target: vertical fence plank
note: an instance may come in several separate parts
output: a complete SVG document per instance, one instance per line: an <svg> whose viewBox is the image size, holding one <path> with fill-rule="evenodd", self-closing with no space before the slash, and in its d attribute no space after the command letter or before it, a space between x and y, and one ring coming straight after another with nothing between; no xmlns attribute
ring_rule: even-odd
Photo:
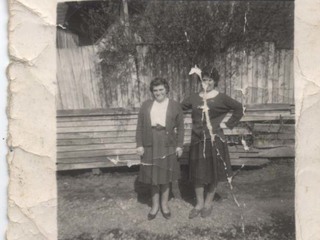
<svg viewBox="0 0 320 240"><path fill-rule="evenodd" d="M139 103L139 107L146 99L146 93L147 89L146 84L147 86L148 77L150 74L151 69L152 71L152 63L146 59L146 55L148 51L148 47L146 46L138 46L137 49L138 66L138 70L139 76L138 75L139 87L139 98L140 102Z"/></svg>
<svg viewBox="0 0 320 240"><path fill-rule="evenodd" d="M248 63L247 56L248 58L247 51L245 50L241 50L242 54L241 69L241 88L242 90L241 95L241 99L243 104L247 104L248 86Z"/></svg>
<svg viewBox="0 0 320 240"><path fill-rule="evenodd" d="M264 69L265 64L264 53L264 48L262 47L260 47L257 56L257 103L263 103L264 87Z"/></svg>
<svg viewBox="0 0 320 240"><path fill-rule="evenodd" d="M96 100L97 104L96 108L105 108L106 106L105 95L105 91L103 88L103 80L102 75L101 66L99 63L99 56L94 46L91 46L90 50L91 54L89 64L90 64L90 68L94 71L90 71L90 75L92 83L94 84L95 92L94 96Z"/></svg>
<svg viewBox="0 0 320 240"><path fill-rule="evenodd" d="M79 56L79 61L81 61L80 65L79 63L80 68L80 72L79 77L77 80L79 94L81 95L83 105L81 107L82 109L91 108L98 108L98 103L96 99L95 94L97 94L96 84L98 83L97 79L92 79L91 72L93 72L92 66L90 64L91 60L91 56L90 52L93 50L88 47L83 47L79 48L82 57L80 58Z"/></svg>
<svg viewBox="0 0 320 240"><path fill-rule="evenodd" d="M68 95L64 93L68 90L67 88L67 84L65 80L64 81L65 73L62 71L63 61L62 57L63 59L62 51L61 49L57 49L57 74L56 74L58 85L61 102L61 107L62 105L63 109L69 109L69 101L70 95Z"/></svg>
<svg viewBox="0 0 320 240"><path fill-rule="evenodd" d="M232 53L230 49L227 50L226 59L226 82L225 80L226 88L226 94L230 96L231 96L231 83L232 67Z"/></svg>
<svg viewBox="0 0 320 240"><path fill-rule="evenodd" d="M263 46L262 57L263 61L262 62L262 87L261 91L262 97L262 103L266 104L267 102L268 104L268 77L269 71L268 73L269 67L268 69L269 63L269 44L268 42L264 42Z"/></svg>
<svg viewBox="0 0 320 240"><path fill-rule="evenodd" d="M227 79L226 70L226 53L222 53L218 56L220 56L220 68L219 68L221 72L220 77L220 84L219 82L220 86L221 92L226 93L226 77Z"/></svg>
<svg viewBox="0 0 320 240"><path fill-rule="evenodd" d="M70 78L71 82L74 87L75 100L74 104L75 104L77 109L83 109L84 107L84 100L82 96L81 90L81 86L82 88L84 87L79 85L81 84L78 84L79 80L81 81L81 77L82 79L84 73L83 68L83 63L82 61L83 57L82 48L78 48L73 51L70 51L72 57L70 58L72 62L71 69L72 67L72 73L74 77ZM92 90L86 86L85 86L88 91Z"/></svg>
<svg viewBox="0 0 320 240"><path fill-rule="evenodd" d="M216 57L218 58L217 65L216 65L220 75L219 87L219 91L223 93L226 93L226 83L225 64L226 66L225 58L225 54L220 54L220 55Z"/></svg>
<svg viewBox="0 0 320 240"><path fill-rule="evenodd" d="M110 79L108 75L107 71L104 67L104 61L106 60L102 60L101 62L101 66L102 84L103 88L104 88L102 93L104 94L104 97L101 98L103 98L105 103L106 103L106 107L111 108L113 104L113 92L114 94L113 82L108 79Z"/></svg>
<svg viewBox="0 0 320 240"><path fill-rule="evenodd" d="M285 67L285 50L280 50L279 68L279 80L278 84L279 92L279 101L280 103L284 103L285 101Z"/></svg>
<svg viewBox="0 0 320 240"><path fill-rule="evenodd" d="M273 103L273 91L274 73L274 68L275 60L274 62L275 56L275 48L274 43L269 43L268 60L268 75L267 82L268 98L267 103Z"/></svg>
<svg viewBox="0 0 320 240"><path fill-rule="evenodd" d="M107 104L105 96L105 91L103 83L103 79L102 74L99 55L94 46L91 46L90 49L91 52L89 64L92 71L90 71L90 75L92 83L93 85L94 83L95 92L94 96L96 100L97 104L96 108L106 108Z"/></svg>
<svg viewBox="0 0 320 240"><path fill-rule="evenodd" d="M261 55L256 52L253 52L253 71L252 88L252 92L251 103L259 103L258 100L258 86L259 70L258 72L259 64L259 56Z"/></svg>
<svg viewBox="0 0 320 240"><path fill-rule="evenodd" d="M284 72L284 101L285 103L289 103L291 102L290 97L290 81L291 73L290 75L291 67L290 65L291 61L290 50L283 50L285 51L285 55Z"/></svg>
<svg viewBox="0 0 320 240"><path fill-rule="evenodd" d="M109 81L111 86L111 95L112 101L111 101L112 103L110 107L113 108L115 108L118 104L118 98L117 94L118 96L117 83L118 85L117 81L115 81L114 82L113 77L111 73L107 73L109 74L107 79L105 80L108 81Z"/></svg>
<svg viewBox="0 0 320 240"><path fill-rule="evenodd" d="M190 91L189 84L188 84L190 80L188 76L188 73L187 68L183 62L180 62L180 74L181 78L182 88L181 100L182 100L188 96L190 95Z"/></svg>
<svg viewBox="0 0 320 240"><path fill-rule="evenodd" d="M239 51L235 51L233 52L233 56L232 73L233 71L232 78L232 93L231 95L235 100L240 101L241 101L241 97L240 93L241 89L241 84L240 67L240 63L241 65L240 58L240 53Z"/></svg>
<svg viewBox="0 0 320 240"><path fill-rule="evenodd" d="M230 95L232 98L236 98L235 89L235 85L238 80L237 61L237 53L236 53L234 48L232 48L231 51L231 66L230 73L231 71L230 86Z"/></svg>
<svg viewBox="0 0 320 240"><path fill-rule="evenodd" d="M253 65L254 59L253 55L254 55L253 51L249 51L248 54L248 73L248 88L247 103L252 103L254 101L253 96L254 83L253 82L254 74L254 70Z"/></svg>
<svg viewBox="0 0 320 240"><path fill-rule="evenodd" d="M175 100L179 102L180 102L181 94L181 82L179 72L179 62L177 61L175 61L175 67L173 73L173 77L172 75L173 80L175 83L176 89L177 87L176 91L176 95L172 98Z"/></svg>
<svg viewBox="0 0 320 240"><path fill-rule="evenodd" d="M57 73L58 80L62 84L60 85L65 87L61 89L62 100L63 98L66 102L67 103L63 105L66 106L66 109L77 109L75 93L75 88L71 81L75 76L73 75L72 68L72 63L70 59L72 56L68 50L64 49L58 49L58 56L59 54Z"/></svg>
<svg viewBox="0 0 320 240"><path fill-rule="evenodd" d="M287 103L294 104L294 68L293 59L294 61L293 56L294 58L293 50L291 50L289 51L290 59L290 67L289 72L290 76L289 81L289 102Z"/></svg>
<svg viewBox="0 0 320 240"><path fill-rule="evenodd" d="M69 63L67 62L69 55L68 55L66 50L62 49L58 50L60 57L59 55L60 68L56 69L59 74L59 82L60 80L62 84L63 82L65 87L63 92L60 93L65 97L66 103L66 109L75 109L75 107L73 104L73 97L72 84L70 84L70 82L69 78L72 77L71 71L72 72L71 68L66 67L71 63ZM69 91L69 94L66 93Z"/></svg>
<svg viewBox="0 0 320 240"><path fill-rule="evenodd" d="M242 102L243 95L242 92L242 87L243 69L243 51L239 50L237 52L237 74L236 91L236 97L235 99L240 102Z"/></svg>
<svg viewBox="0 0 320 240"><path fill-rule="evenodd" d="M181 62L179 61L177 61L177 68L176 77L178 81L179 85L179 92L177 101L180 102L183 100L184 96L183 97L184 82L183 75L181 71Z"/></svg>
<svg viewBox="0 0 320 240"><path fill-rule="evenodd" d="M123 104L122 107L124 108L128 107L129 103L128 94L128 89L130 81L130 77L129 79L130 74L129 71L131 66L129 61L127 61L125 67L126 65L126 69L124 71L122 78L121 84L121 88L122 104Z"/></svg>
<svg viewBox="0 0 320 240"><path fill-rule="evenodd" d="M134 108L139 106L139 97L138 80L138 70L136 64L136 60L133 56L131 59L132 60L131 69L131 83L132 89L129 89L130 93L129 96L132 100L131 101L131 107L135 107Z"/></svg>
<svg viewBox="0 0 320 240"><path fill-rule="evenodd" d="M272 91L272 95L273 103L279 103L280 99L279 98L279 71L280 55L280 51L276 50L274 56L273 74L273 80Z"/></svg>
<svg viewBox="0 0 320 240"><path fill-rule="evenodd" d="M219 54L221 55L215 56L216 58L214 62L215 62L215 66L218 72L219 72L220 78L218 85L218 88L219 92L225 93L225 61L225 55L223 54Z"/></svg>
<svg viewBox="0 0 320 240"><path fill-rule="evenodd" d="M128 108L132 108L134 104L134 96L133 91L134 85L132 77L132 75L135 71L134 70L134 61L132 56L129 56L128 64L126 73L127 77L127 82L126 93L127 97L126 104Z"/></svg>

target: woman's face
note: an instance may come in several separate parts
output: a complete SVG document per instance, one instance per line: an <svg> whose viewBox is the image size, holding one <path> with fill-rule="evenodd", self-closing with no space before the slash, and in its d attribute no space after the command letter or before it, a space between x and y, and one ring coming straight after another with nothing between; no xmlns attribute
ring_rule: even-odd
<svg viewBox="0 0 320 240"><path fill-rule="evenodd" d="M153 91L152 92L156 101L158 102L162 102L167 96L167 92L165 87L163 86L165 85L160 85L153 87Z"/></svg>
<svg viewBox="0 0 320 240"><path fill-rule="evenodd" d="M205 91L208 92L214 89L214 84L215 84L213 79L209 77L205 76L204 76L202 80L202 86Z"/></svg>

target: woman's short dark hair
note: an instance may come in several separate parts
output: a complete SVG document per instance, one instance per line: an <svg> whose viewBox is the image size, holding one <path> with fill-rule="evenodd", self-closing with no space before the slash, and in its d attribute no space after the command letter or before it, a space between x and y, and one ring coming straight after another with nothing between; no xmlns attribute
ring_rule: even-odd
<svg viewBox="0 0 320 240"><path fill-rule="evenodd" d="M158 77L157 77L153 79L150 84L150 88L149 88L152 93L154 88L154 87L158 86L163 85L166 90L167 95L168 94L170 89L169 85L166 79Z"/></svg>
<svg viewBox="0 0 320 240"><path fill-rule="evenodd" d="M203 69L201 74L203 79L206 76L212 78L214 81L214 86L217 87L218 85L219 79L220 81L220 77L219 73L216 68L209 68L207 67Z"/></svg>

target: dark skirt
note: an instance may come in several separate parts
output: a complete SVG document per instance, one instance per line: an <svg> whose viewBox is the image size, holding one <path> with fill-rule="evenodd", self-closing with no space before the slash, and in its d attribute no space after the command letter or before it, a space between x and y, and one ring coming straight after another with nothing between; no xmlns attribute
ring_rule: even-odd
<svg viewBox="0 0 320 240"><path fill-rule="evenodd" d="M141 182L148 184L156 185L161 184L166 184L178 180L180 177L180 165L178 161L175 153L176 149L175 147L167 147L165 142L166 136L165 130L160 130L152 129L153 143L152 147L144 147L144 154L141 159L142 165L140 165L139 180Z"/></svg>
<svg viewBox="0 0 320 240"><path fill-rule="evenodd" d="M225 181L227 180L227 174L229 178L232 176L232 172L228 147L226 142L222 142L219 137L215 137L215 141L211 144L211 139L207 139L204 145L204 141L191 142L190 150L189 165L189 177L191 181L195 184L213 184L217 187L218 182ZM205 146L205 153L203 150Z"/></svg>

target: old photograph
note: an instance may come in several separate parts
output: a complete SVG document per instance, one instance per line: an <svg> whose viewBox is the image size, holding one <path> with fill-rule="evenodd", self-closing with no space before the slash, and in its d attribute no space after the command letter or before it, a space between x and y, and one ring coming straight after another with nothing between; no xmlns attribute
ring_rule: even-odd
<svg viewBox="0 0 320 240"><path fill-rule="evenodd" d="M58 240L161 239L282 240L295 239L295 148L294 35L294 1L211 1L111 0L59 2L56 9L56 120L57 212Z"/></svg>

